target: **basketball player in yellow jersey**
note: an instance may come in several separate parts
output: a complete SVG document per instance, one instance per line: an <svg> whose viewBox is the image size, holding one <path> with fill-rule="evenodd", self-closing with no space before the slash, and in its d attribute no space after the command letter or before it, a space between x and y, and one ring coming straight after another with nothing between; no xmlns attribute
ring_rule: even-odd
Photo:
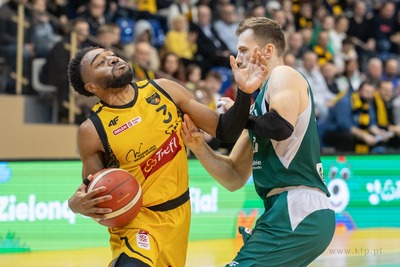
<svg viewBox="0 0 400 267"><path fill-rule="evenodd" d="M188 168L185 149L180 132L183 112L189 114L200 128L222 140L231 142L238 137L246 124L249 112L252 92L257 89L268 72L265 59L255 49L252 56L252 62L248 68L235 75L236 80L240 87L236 103L226 114L221 115L194 100L186 89L177 83L165 79L147 80L132 84L133 73L128 64L119 58L110 50L90 47L79 52L70 63L68 71L70 81L75 90L81 94L88 96L96 95L101 101L94 107L90 116L78 129L78 147L83 165L82 176L84 181L69 201L69 207L73 212L99 219L105 219L105 214L113 212L106 208L97 208L96 204L110 200L111 196L95 198L96 193L103 192L105 188L99 188L86 195L85 188L92 175L105 168L121 168L128 171L137 178L142 188L143 196L143 206L137 218L123 228L109 228L111 246L113 259L109 266L117 267L128 266L166 266L181 267L185 266L190 220L190 207L188 185Z"/></svg>

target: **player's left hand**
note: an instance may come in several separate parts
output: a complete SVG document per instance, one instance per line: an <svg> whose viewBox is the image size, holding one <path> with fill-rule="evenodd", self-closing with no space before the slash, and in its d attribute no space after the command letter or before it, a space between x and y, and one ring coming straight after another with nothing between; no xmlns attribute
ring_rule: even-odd
<svg viewBox="0 0 400 267"><path fill-rule="evenodd" d="M269 72L267 65L267 61L265 57L258 51L258 47L256 46L253 51L249 62L245 68L239 69L234 56L230 56L230 62L233 74L236 82L239 87L242 91L246 93L251 94L259 88Z"/></svg>
<svg viewBox="0 0 400 267"><path fill-rule="evenodd" d="M181 135L185 145L194 153L204 145L204 133L200 131L196 125L193 122L189 116L189 115L185 114L184 117L184 122L182 122L182 124Z"/></svg>

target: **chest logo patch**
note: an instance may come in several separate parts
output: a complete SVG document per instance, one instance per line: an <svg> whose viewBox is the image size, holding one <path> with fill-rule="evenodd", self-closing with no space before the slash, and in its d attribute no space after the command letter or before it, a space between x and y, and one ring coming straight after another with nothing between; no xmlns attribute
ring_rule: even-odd
<svg viewBox="0 0 400 267"><path fill-rule="evenodd" d="M152 156L140 165L143 174L146 179L153 173L172 160L178 153L183 147L179 144L179 138L176 131Z"/></svg>
<svg viewBox="0 0 400 267"><path fill-rule="evenodd" d="M129 121L116 129L112 131L113 135L116 136L127 130L132 127L141 122L142 120L140 116L137 117Z"/></svg>
<svg viewBox="0 0 400 267"><path fill-rule="evenodd" d="M153 90L154 91L149 92L146 96L145 98L147 103L154 105L159 105L159 104L161 100L160 96L157 92Z"/></svg>

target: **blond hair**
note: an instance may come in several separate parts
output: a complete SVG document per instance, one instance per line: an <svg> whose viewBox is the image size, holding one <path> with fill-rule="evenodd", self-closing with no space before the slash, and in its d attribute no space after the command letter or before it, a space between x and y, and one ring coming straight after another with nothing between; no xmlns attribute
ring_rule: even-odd
<svg viewBox="0 0 400 267"><path fill-rule="evenodd" d="M244 20L240 22L236 30L236 35L238 36L248 29L253 30L253 35L255 39L259 44L260 48L272 43L277 50L277 55L281 57L284 55L285 48L286 46L285 37L281 27L276 21L263 17L253 17Z"/></svg>

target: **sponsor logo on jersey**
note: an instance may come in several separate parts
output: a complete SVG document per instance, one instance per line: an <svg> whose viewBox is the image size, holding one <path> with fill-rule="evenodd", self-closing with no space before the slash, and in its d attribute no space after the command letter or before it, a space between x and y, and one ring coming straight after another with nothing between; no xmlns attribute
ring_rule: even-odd
<svg viewBox="0 0 400 267"><path fill-rule="evenodd" d="M252 230L248 228L245 228L245 232L251 235L252 234Z"/></svg>
<svg viewBox="0 0 400 267"><path fill-rule="evenodd" d="M140 248L147 249L145 250L150 250L149 232L143 230L139 230L137 234L136 241L137 239L137 246Z"/></svg>
<svg viewBox="0 0 400 267"><path fill-rule="evenodd" d="M154 105L159 105L160 101L161 101L160 96L157 92L153 90L154 91L149 92L146 96L145 98L147 102L148 103Z"/></svg>
<svg viewBox="0 0 400 267"><path fill-rule="evenodd" d="M178 153L182 148L179 142L179 138L176 131L149 159L143 162L140 166L143 174L146 179L153 173L172 160Z"/></svg>
<svg viewBox="0 0 400 267"><path fill-rule="evenodd" d="M316 169L321 179L324 183L325 184L326 184L323 173L323 168L322 163L317 163L316 165Z"/></svg>
<svg viewBox="0 0 400 267"><path fill-rule="evenodd" d="M110 122L108 126L108 127L115 126L117 124L118 120L118 117L120 116L118 116L116 117L110 121Z"/></svg>
<svg viewBox="0 0 400 267"><path fill-rule="evenodd" d="M229 263L229 266L235 266L239 265L239 263L235 261L231 261L233 262Z"/></svg>
<svg viewBox="0 0 400 267"><path fill-rule="evenodd" d="M116 136L127 130L132 127L141 122L142 120L140 116L137 117L129 121L116 129L112 131L113 135Z"/></svg>
<svg viewBox="0 0 400 267"><path fill-rule="evenodd" d="M258 160L254 160L253 163L253 170L256 169L262 169L262 162Z"/></svg>
<svg viewBox="0 0 400 267"><path fill-rule="evenodd" d="M157 150L157 146L155 145L153 145L149 148L143 151L141 151L141 146L142 148L143 143L140 143L140 145L138 149L130 149L126 155L126 161L130 163L133 157L133 161L136 162L144 158L151 153Z"/></svg>

